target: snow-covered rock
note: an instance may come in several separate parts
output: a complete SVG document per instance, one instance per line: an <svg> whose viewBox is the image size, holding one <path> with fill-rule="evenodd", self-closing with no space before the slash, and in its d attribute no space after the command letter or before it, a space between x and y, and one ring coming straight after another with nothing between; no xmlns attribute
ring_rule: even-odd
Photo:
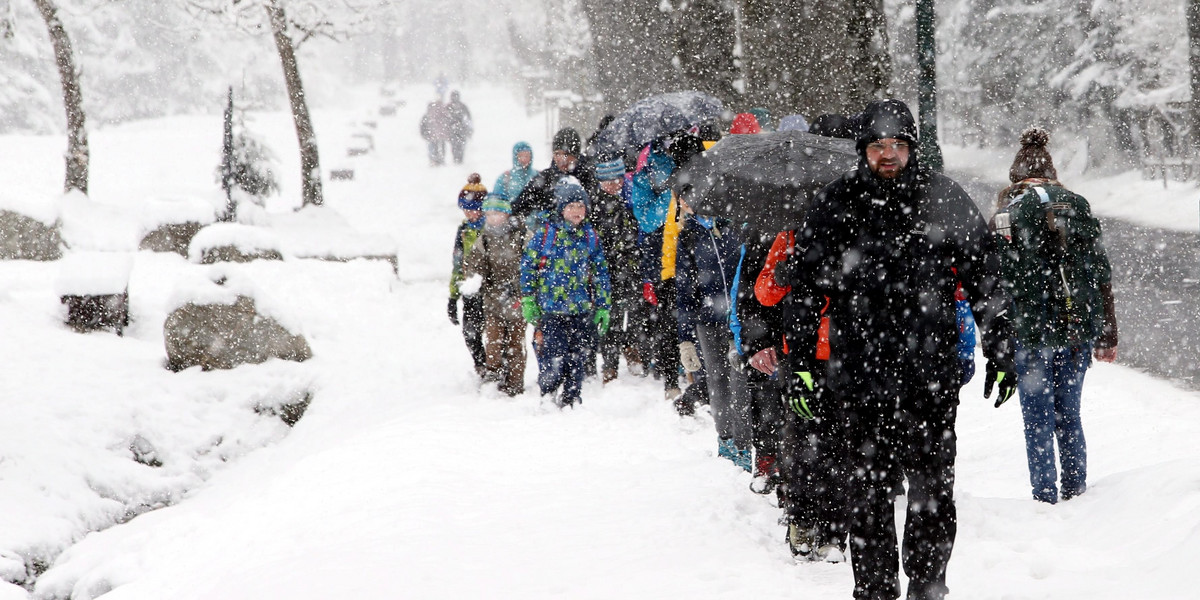
<svg viewBox="0 0 1200 600"><path fill-rule="evenodd" d="M177 371L198 365L204 370L230 369L243 364L257 364L273 358L302 362L312 357L312 350L303 336L293 334L273 319L259 314L255 309L254 299L239 295L233 304L188 304L172 312L164 324L164 335L169 369Z"/></svg>

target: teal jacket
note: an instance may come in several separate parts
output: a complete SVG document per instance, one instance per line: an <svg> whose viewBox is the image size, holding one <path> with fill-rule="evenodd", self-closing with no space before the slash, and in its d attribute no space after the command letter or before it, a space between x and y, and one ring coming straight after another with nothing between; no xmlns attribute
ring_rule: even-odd
<svg viewBox="0 0 1200 600"><path fill-rule="evenodd" d="M538 172L533 168L532 155L532 147L523 140L515 144L512 150L512 169L506 171L499 176L491 191L493 195L499 196L511 202L516 199L527 184ZM521 167L516 156L522 151L529 151L531 155L531 163L525 167Z"/></svg>

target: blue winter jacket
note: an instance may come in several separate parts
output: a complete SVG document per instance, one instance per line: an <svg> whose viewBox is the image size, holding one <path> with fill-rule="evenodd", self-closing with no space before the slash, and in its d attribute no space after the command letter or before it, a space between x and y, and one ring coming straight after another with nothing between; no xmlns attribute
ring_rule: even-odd
<svg viewBox="0 0 1200 600"><path fill-rule="evenodd" d="M532 158L532 147L523 140L515 144L512 150L512 169L504 172L497 179L491 193L510 201L515 200L528 183L537 173L533 166L532 159L528 166L521 167L517 158L518 153L522 151L529 151Z"/></svg>
<svg viewBox="0 0 1200 600"><path fill-rule="evenodd" d="M741 254L742 239L727 220L688 216L680 235L676 266L676 274L679 340L695 342L695 325L700 324L728 324L731 309L730 294Z"/></svg>
<svg viewBox="0 0 1200 600"><path fill-rule="evenodd" d="M675 169L675 162L664 153L652 147L646 167L627 177L630 190L630 203L642 233L650 233L661 227L665 222L672 193L666 181Z"/></svg>
<svg viewBox="0 0 1200 600"><path fill-rule="evenodd" d="M592 226L587 221L576 227L559 220L551 220L541 224L528 240L521 262L520 284L523 297L534 296L538 305L544 313L573 315L588 314L599 308L611 310L611 287L607 264L598 236Z"/></svg>

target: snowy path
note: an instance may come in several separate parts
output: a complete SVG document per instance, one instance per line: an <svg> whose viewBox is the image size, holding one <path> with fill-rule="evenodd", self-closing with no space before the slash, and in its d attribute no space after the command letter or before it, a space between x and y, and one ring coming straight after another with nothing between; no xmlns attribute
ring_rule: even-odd
<svg viewBox="0 0 1200 600"><path fill-rule="evenodd" d="M316 401L289 436L220 470L185 501L83 539L45 573L36 592L42 596L122 600L308 598L849 598L852 582L848 565L793 565L774 508L747 489L749 477L715 455L715 435L709 418L680 420L661 398L661 385L623 377L612 386L586 385L582 409L562 413L539 410L535 392L510 401L490 389L477 391L462 340L444 316L450 244L459 215L452 203L469 170L479 170L488 186L509 161L509 148L518 138L534 142L537 165L549 162L540 117L525 118L509 96L487 89L464 94L480 125L467 168L428 169L414 129L422 95L413 92L399 118L381 121L376 153L351 183L328 183L329 204L365 231L391 233L400 244L400 283L378 263L264 265L250 271L263 286L290 298L317 355L301 374L281 373L281 380L311 380ZM959 423L959 535L948 577L953 599L1194 598L1189 568L1200 560L1200 397L1120 366L1096 365L1085 387L1084 417L1091 453L1090 492L1055 508L1029 501L1019 411L1014 404L998 410L979 397L980 378L965 388ZM136 376L159 372L149 357Z"/></svg>

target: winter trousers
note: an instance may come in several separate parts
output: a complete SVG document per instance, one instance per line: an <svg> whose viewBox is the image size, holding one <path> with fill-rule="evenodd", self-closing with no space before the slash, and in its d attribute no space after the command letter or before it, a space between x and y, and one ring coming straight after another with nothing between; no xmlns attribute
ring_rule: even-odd
<svg viewBox="0 0 1200 600"><path fill-rule="evenodd" d="M745 374L731 363L730 357L732 334L724 323L702 323L696 325L696 336L699 342L705 374L709 403L712 410L717 432L720 439L732 439L739 450L749 450L754 436L750 418L750 397Z"/></svg>
<svg viewBox="0 0 1200 600"><path fill-rule="evenodd" d="M525 340L526 324L522 319L506 319L497 315L487 315L485 331L486 366L489 375L498 381L500 391L510 396L515 396L524 392L524 376L526 361L524 344Z"/></svg>
<svg viewBox="0 0 1200 600"><path fill-rule="evenodd" d="M652 338L656 375L663 380L665 390L678 390L680 364L675 281L672 279L658 283L655 287L658 304L652 307L648 317L648 323Z"/></svg>
<svg viewBox="0 0 1200 600"><path fill-rule="evenodd" d="M619 362L622 349L633 343L631 329L635 322L631 311L624 304L616 303L610 316L610 325L608 331L600 340L600 346L604 369L611 369L615 371L619 368Z"/></svg>
<svg viewBox="0 0 1200 600"><path fill-rule="evenodd" d="M904 369L878 368L871 379L838 391L847 408L847 435L849 443L849 491L850 507L849 529L856 600L896 600L900 594L897 539L894 506L897 469L908 479L907 512L903 537L903 569L910 579L907 600L941 600L947 592L945 577L958 526L953 494L956 435L954 431L958 399L958 385L944 385L935 390L905 382L915 367Z"/></svg>
<svg viewBox="0 0 1200 600"><path fill-rule="evenodd" d="M465 343L471 355L476 372L481 376L486 375L486 353L483 341L483 334L485 327L485 317L483 307L483 301L481 297L462 296L463 307L462 312L462 331Z"/></svg>
<svg viewBox="0 0 1200 600"><path fill-rule="evenodd" d="M562 386L562 394L558 401L559 406L572 405L581 401L580 393L585 374L585 362L594 339L596 330L590 314L577 315L547 314L541 318L543 337L542 357L539 367L538 384L542 395L553 394Z"/></svg>
<svg viewBox="0 0 1200 600"><path fill-rule="evenodd" d="M817 530L817 545L834 544L845 550L849 513L847 497L851 474L847 457L848 449L846 434L848 423L845 409L838 396L826 388L818 387L819 393L810 404L816 419L805 421L788 408L783 418L784 428L781 437L780 470L782 481L780 496L781 505L791 522Z"/></svg>
<svg viewBox="0 0 1200 600"><path fill-rule="evenodd" d="M776 380L744 364L742 368L745 375L750 396L750 417L753 436L752 441L757 456L777 456L780 451L780 445L785 423L781 390Z"/></svg>
<svg viewBox="0 0 1200 600"><path fill-rule="evenodd" d="M1055 443L1057 439L1061 473L1061 494L1063 499L1069 499L1086 491L1086 475L1087 467L1086 444L1081 421L1081 392L1085 374L1091 360L1091 344L1064 348L1028 347L1018 344L1015 360L1033 499L1053 504L1059 500L1058 475L1055 465Z"/></svg>
<svg viewBox="0 0 1200 600"><path fill-rule="evenodd" d="M462 164L465 151L466 140L451 139L450 142L451 152L454 164Z"/></svg>
<svg viewBox="0 0 1200 600"><path fill-rule="evenodd" d="M427 140L428 151L430 163L433 166L439 166L445 163L445 149L446 143L444 139Z"/></svg>

